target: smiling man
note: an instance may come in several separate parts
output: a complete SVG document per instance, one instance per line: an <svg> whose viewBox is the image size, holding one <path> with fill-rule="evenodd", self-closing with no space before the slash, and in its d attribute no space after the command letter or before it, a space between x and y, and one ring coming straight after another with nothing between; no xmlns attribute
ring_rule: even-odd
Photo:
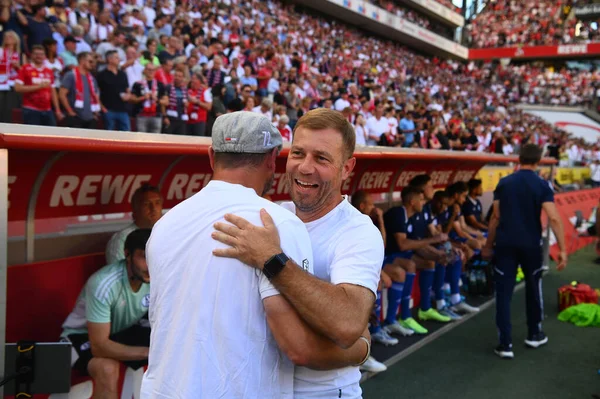
<svg viewBox="0 0 600 399"><path fill-rule="evenodd" d="M283 204L303 221L309 233L313 251L315 276L305 273L292 260L280 261L282 252L278 232L268 214L262 210L263 226L256 226L234 215L226 215L225 219L236 226L218 222L212 237L232 247L213 251L215 255L235 258L262 271L309 325L314 329L343 347L350 347L360 338L367 325L375 300L384 252L382 236L369 217L360 213L341 193L342 184L350 175L357 161L353 158L355 135L353 128L341 113L327 109L316 109L304 114L295 127L292 146L287 162L287 177L293 202ZM361 398L362 394L359 384L361 375L357 365L329 371L319 371L297 366L294 372L294 398Z"/></svg>

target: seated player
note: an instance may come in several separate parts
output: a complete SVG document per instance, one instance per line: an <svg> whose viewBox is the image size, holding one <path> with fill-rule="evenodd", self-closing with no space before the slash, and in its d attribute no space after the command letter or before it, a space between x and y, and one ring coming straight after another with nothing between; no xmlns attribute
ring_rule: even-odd
<svg viewBox="0 0 600 399"><path fill-rule="evenodd" d="M380 318L382 307L382 292L383 288L390 288L392 284L390 277L382 271L379 282L376 301L373 310L369 323L369 329L371 336L371 341L381 343L387 346L397 344L398 340L390 336L380 325ZM371 195L365 191L359 190L352 195L351 204L362 213L370 217L381 232L385 245L386 236L382 210L375 206ZM384 364L379 362L371 355L367 361L360 368L365 371L376 372L386 371L387 367Z"/></svg>
<svg viewBox="0 0 600 399"><path fill-rule="evenodd" d="M383 328L378 327L371 330L371 337L373 342L379 342L385 345L394 345L398 342L396 338L391 337L389 334L398 334L404 336L409 336L414 334L415 330L402 325L397 321L398 310L401 304L405 288L406 273L412 273L411 281L414 280L414 276L416 267L413 261L397 256L385 257L383 266L382 273L390 278L391 282L387 292L388 296L388 306ZM363 213L371 215L383 236L384 246L387 246L387 237L382 210L374 206L371 195L363 191L358 191L353 196L353 204ZM378 291L376 307L378 311L377 317L381 316L382 288L379 286ZM412 281L408 293L408 301L405 305L408 306L412 289Z"/></svg>
<svg viewBox="0 0 600 399"><path fill-rule="evenodd" d="M449 307L449 313L439 312L448 315L460 313L474 313L479 311L479 308L474 307L466 303L460 294L460 280L464 265L466 261L465 250L470 249L463 243L454 241L452 244L455 249L457 254L447 268L447 280L449 285L450 295L449 304L446 304L436 292L436 296L438 309L443 309L448 305ZM433 224L441 228L448 225L452 217L448 208L449 198L448 194L444 191L437 191L431 203L431 209L434 221Z"/></svg>
<svg viewBox="0 0 600 399"><path fill-rule="evenodd" d="M434 283L435 263L446 264L446 254L433 246L449 240L445 234L439 234L428 238L428 226L422 215L424 198L421 190L409 186L402 191L403 206L393 207L384 214L384 218L387 235L386 256L387 264L392 264L397 259L411 260L415 268L406 270L406 277L402 292L401 305L401 319L398 323L403 327L408 328L419 334L426 334L428 331L411 317L409 305L416 268L421 270L419 283L421 295L421 301L418 315L421 320L434 320L442 322L449 322L450 318L442 315L431 307L431 299L430 292Z"/></svg>
<svg viewBox="0 0 600 399"><path fill-rule="evenodd" d="M107 264L112 264L120 260L125 258L123 250L126 237L133 231L137 229L151 229L160 218L162 216L163 204L162 196L158 188L147 184L144 184L134 192L131 201L133 223L122 230L114 233L107 245L106 252L106 260Z"/></svg>
<svg viewBox="0 0 600 399"><path fill-rule="evenodd" d="M137 369L147 364L150 338L150 329L139 324L148 311L150 294L149 277L145 254L145 247L151 233L151 229L137 229L127 236L124 246L125 259L101 268L89 278L79 296L74 309L64 322L61 338L71 342L77 355L72 360L72 367L85 375L90 375L94 383L94 398L117 398L120 362L124 363L133 369Z"/></svg>
<svg viewBox="0 0 600 399"><path fill-rule="evenodd" d="M479 253L486 240L482 232L469 227L466 223L462 211L462 207L466 200L468 189L467 183L461 182L457 182L445 188L449 198L449 206L451 210L451 222L444 227L448 233L451 240L464 243L477 254ZM470 253L466 255L470 258Z"/></svg>
<svg viewBox="0 0 600 399"><path fill-rule="evenodd" d="M392 333L397 333L406 336L412 335L414 331L402 327L397 323L396 318L397 311L400 304L401 296L390 294L390 291L394 290L402 292L405 276L403 266L410 268L410 261L398 259L387 264L385 259L377 294L375 309L377 320L380 320L382 308L382 292L383 288L388 289L388 313L393 314L383 329L379 324L370 329L371 337L372 341L381 343L385 345L394 345L398 343L397 339L388 335ZM387 237L382 209L375 207L371 194L359 189L352 197L352 204L362 213L370 216L378 228L382 235L385 247L387 242ZM390 284L384 284L388 278Z"/></svg>
<svg viewBox="0 0 600 399"><path fill-rule="evenodd" d="M486 235L488 226L483 220L482 215L482 205L478 197L481 197L483 193L482 181L478 179L471 179L468 183L468 195L462 207L462 212L464 216L466 224L473 229L484 232L484 236Z"/></svg>
<svg viewBox="0 0 600 399"><path fill-rule="evenodd" d="M451 272L455 273L454 269L459 266L454 262L460 262L460 270L462 274L462 259L464 255L460 249L447 242L436 246L437 249L445 252L450 262L448 265L437 263L435 265L433 287L436 303L436 307L439 313L454 320L458 320L462 317L452 310L446 302L443 287L450 284L444 283L452 278ZM409 183L409 187L414 187L422 191L426 203L423 207L422 214L422 219L428 228L421 229L426 236L434 236L443 233L434 222L432 211L432 202L434 195L434 189L433 182L430 176L426 174L422 174L414 177ZM449 245L448 249L445 245Z"/></svg>

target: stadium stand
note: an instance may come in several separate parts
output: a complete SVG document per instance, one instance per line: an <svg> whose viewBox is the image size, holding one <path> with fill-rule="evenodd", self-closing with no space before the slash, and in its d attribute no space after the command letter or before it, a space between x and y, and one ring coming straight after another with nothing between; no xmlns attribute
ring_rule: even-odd
<svg viewBox="0 0 600 399"><path fill-rule="evenodd" d="M516 45L549 45L579 43L587 43L598 40L600 36L597 24L592 25L592 21L584 21L578 20L572 11L574 6L587 1L553 0L534 1L497 0L489 2L485 10L472 20L468 28L470 40L470 47L478 48L497 47Z"/></svg>
<svg viewBox="0 0 600 399"><path fill-rule="evenodd" d="M299 117L309 109L324 106L347 111L348 118L355 124L359 112L366 123L359 129L367 137L359 143L459 150L472 150L511 154L524 142L568 144L565 132L514 108L514 104L588 105L594 102L598 85L598 72L493 63L467 63L422 55L390 41L377 38L287 3L254 1L192 2L176 6L170 2L126 3L106 1L101 12L99 3L82 1L71 6L57 1L45 7L36 0L26 0L23 5L4 1L0 6L3 40L2 63L6 85L0 85L0 95L10 105L0 116L1 121L32 123L30 102L19 106L26 98L35 98L35 93L19 94L10 89L27 69L23 68L34 45L45 45L47 57L43 64L54 72L53 90L66 92L58 124L69 126L113 125L117 113L127 112L134 128L139 117L152 112L163 133L187 131L209 135L213 119L228 110L246 109L271 115L275 123L285 114L288 118L288 124L278 124L283 131L291 130ZM105 55L115 49L120 59L120 71L125 74L133 95L120 96L115 90L102 90L100 99L111 103L110 112L82 121L76 109L66 110L64 102L76 103L74 80L78 54L92 50L91 72L97 78L106 67ZM434 29L427 17L391 1L373 0L376 4L416 23ZM383 104L389 127L368 132L381 118L373 119L377 103ZM401 121L407 113L413 114L414 128L400 130ZM490 4L475 21L484 18L505 3ZM174 71L181 71L185 85L171 85ZM533 6L513 6L515 13L535 10ZM157 116L179 111L179 117L162 119ZM146 84L142 82L145 68L156 69L149 72ZM113 87L104 75L102 87ZM157 80L158 90L148 88ZM91 118L94 113L88 112L83 118ZM593 148L580 143L587 151ZM54 40L43 40L50 34ZM381 139L388 132L388 140Z"/></svg>

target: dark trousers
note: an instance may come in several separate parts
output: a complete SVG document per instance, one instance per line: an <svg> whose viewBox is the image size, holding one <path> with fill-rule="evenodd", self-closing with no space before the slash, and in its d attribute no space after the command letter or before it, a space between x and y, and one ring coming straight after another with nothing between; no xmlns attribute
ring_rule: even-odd
<svg viewBox="0 0 600 399"><path fill-rule="evenodd" d="M527 248L509 247L496 247L495 251L496 255L495 277L496 291L496 322L499 334L500 343L504 345L512 345L512 330L510 310L512 296L514 288L518 266L520 265L525 276L526 292L526 307L527 321L529 336L541 332L543 315L542 283L541 279L543 270L542 266L543 260L542 247Z"/></svg>
<svg viewBox="0 0 600 399"><path fill-rule="evenodd" d="M182 119L173 118L169 117L170 122L169 126L163 125L163 129L166 129L165 133L169 134L180 135L186 135L187 133L187 124L186 122L181 120Z"/></svg>
<svg viewBox="0 0 600 399"><path fill-rule="evenodd" d="M56 120L53 111L39 111L26 108L22 109L23 120L24 124L32 125L49 126L56 126Z"/></svg>
<svg viewBox="0 0 600 399"><path fill-rule="evenodd" d="M69 127L75 128L96 129L97 125L97 123L95 119L88 120L84 120L80 118L77 116L69 116L66 121L66 125Z"/></svg>

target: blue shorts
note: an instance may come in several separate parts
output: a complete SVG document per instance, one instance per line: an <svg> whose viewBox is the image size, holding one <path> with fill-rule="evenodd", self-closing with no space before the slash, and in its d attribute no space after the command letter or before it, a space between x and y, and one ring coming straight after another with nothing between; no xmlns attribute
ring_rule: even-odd
<svg viewBox="0 0 600 399"><path fill-rule="evenodd" d="M414 255L414 251L402 251L386 256L384 260L382 267L386 265L387 264L391 264L398 258L410 260L413 256Z"/></svg>
<svg viewBox="0 0 600 399"><path fill-rule="evenodd" d="M449 238L453 241L456 241L462 243L466 243L467 241L467 239L459 236L456 232L455 233L454 231L449 234Z"/></svg>

